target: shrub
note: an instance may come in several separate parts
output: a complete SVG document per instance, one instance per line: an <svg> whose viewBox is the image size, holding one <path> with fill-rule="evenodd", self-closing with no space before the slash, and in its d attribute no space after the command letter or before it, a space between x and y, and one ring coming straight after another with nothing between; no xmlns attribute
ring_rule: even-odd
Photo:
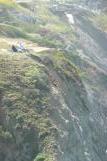
<svg viewBox="0 0 107 161"><path fill-rule="evenodd" d="M45 154L41 153L39 154L38 154L36 158L35 157L34 161L45 161L46 157Z"/></svg>
<svg viewBox="0 0 107 161"><path fill-rule="evenodd" d="M11 133L8 131L4 131L1 125L0 127L0 141L8 143L12 142L13 138Z"/></svg>

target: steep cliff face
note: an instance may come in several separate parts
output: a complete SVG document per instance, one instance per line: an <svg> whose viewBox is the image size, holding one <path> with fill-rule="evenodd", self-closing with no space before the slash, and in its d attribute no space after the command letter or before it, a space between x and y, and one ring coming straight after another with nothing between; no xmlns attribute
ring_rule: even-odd
<svg viewBox="0 0 107 161"><path fill-rule="evenodd" d="M0 160L3 161L106 161L107 155L107 123L106 125L107 119L107 98L106 84L107 78L107 55L106 53L107 49L106 42L107 38L103 32L90 21L92 12L83 8L77 6L73 8L69 8L65 10L65 5L57 6L51 4L47 1L27 1L23 2L18 0L18 4L10 0L5 1L0 0L0 36L1 34L0 43ZM23 42L27 51L15 53L11 51L11 46L14 44L17 48L19 41ZM66 17L67 13L72 16L73 22L69 21L69 17ZM60 7L64 8L60 12Z"/></svg>
<svg viewBox="0 0 107 161"><path fill-rule="evenodd" d="M91 7L95 9L105 9L107 6L107 1L105 0L85 0L81 2L85 2L85 4L89 6L91 9Z"/></svg>

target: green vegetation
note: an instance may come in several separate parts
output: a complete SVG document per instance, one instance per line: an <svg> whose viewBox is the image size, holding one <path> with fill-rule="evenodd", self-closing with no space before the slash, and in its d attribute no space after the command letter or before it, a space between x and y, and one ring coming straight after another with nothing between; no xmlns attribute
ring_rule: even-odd
<svg viewBox="0 0 107 161"><path fill-rule="evenodd" d="M17 139L18 132L20 129L22 132L22 136L23 140L21 143L22 145L28 142L33 145L32 146L32 150L34 154L38 153L38 146L40 146L39 140L38 139L38 144L36 144L35 140L37 140L39 134L40 138L40 139L45 140L47 136L52 134L50 130L51 127L52 129L52 125L45 111L48 108L49 104L49 88L48 77L44 70L44 66L32 61L32 60L26 58L26 56L18 55L14 55L14 56L6 54L0 54L1 59L0 60L0 86L3 90L3 106L5 106L5 111L8 115L8 121L5 126L8 127L6 131L3 131L1 127L0 130L0 140L10 140L7 142L15 146L15 140L17 140L17 144L19 144L18 137ZM17 134L17 135L14 136L13 131ZM25 136L24 131L26 131L26 135ZM46 145L44 143L43 149ZM50 152L52 149L47 150ZM48 138L49 143L51 142Z"/></svg>
<svg viewBox="0 0 107 161"><path fill-rule="evenodd" d="M72 76L79 78L80 73L81 73L79 69L67 58L66 53L62 52L55 52L53 56L55 63L54 61L54 66L57 71L62 71L63 74L65 74L65 76L71 79L74 77Z"/></svg>
<svg viewBox="0 0 107 161"><path fill-rule="evenodd" d="M59 76L65 77L70 79L78 78L79 71L69 60L66 56L66 54L58 49L65 49L66 41L74 41L75 37L70 26L66 25L66 22L62 21L61 18L55 15L50 11L48 2L39 3L41 2L37 1L35 5L37 8L35 15L31 10L31 6L21 6L10 0L5 0L7 1L0 0L1 7L2 13L0 20L1 21L0 28L0 70L0 93L2 90L2 97L0 97L0 102L2 106L0 108L0 112L3 111L0 115L0 142L4 144L3 156L5 156L4 152L7 151L9 145L10 154L14 153L12 149L14 147L15 151L19 150L19 156L22 157L21 160L33 161L55 161L55 149L57 149L57 143L56 138L57 130L54 126L49 115L50 113L50 109L51 87L52 83L49 79L50 72L48 62L45 66L45 61L44 57L46 56L47 61L52 59L53 70L57 73L60 72ZM20 40L20 39L25 42L29 41L32 46L33 42L34 42L41 46L49 47L54 48L54 50L50 49L50 50L46 52L36 53L36 49L32 49L29 53L12 53L10 49L11 44L16 42ZM14 158L10 158L10 160L14 160ZM31 55L36 56L31 58Z"/></svg>
<svg viewBox="0 0 107 161"><path fill-rule="evenodd" d="M94 24L95 24L103 31L107 32L107 14L106 13L102 13L99 15L94 15L91 20L92 20Z"/></svg>
<svg viewBox="0 0 107 161"><path fill-rule="evenodd" d="M13 141L12 134L8 131L4 131L1 125L0 128L0 142L8 143Z"/></svg>
<svg viewBox="0 0 107 161"><path fill-rule="evenodd" d="M30 40L44 46L52 47L57 48L62 48L64 47L64 43L66 40L70 41L74 40L74 36L71 28L67 25L66 26L66 22L62 21L59 17L54 15L49 9L48 6L49 4L45 2L40 3L42 2L37 1L36 4L34 2L34 8L36 13L34 15L32 11L30 11L30 5L29 8L24 8L18 5L15 7L14 8L16 11L13 11L13 15L11 12L11 8L7 8L5 11L5 18L4 15L0 17L2 22L0 26L0 35L5 36L17 38L18 37ZM14 2L9 1L9 3L8 0L3 3L3 1L1 1L2 4L6 4L8 2L9 4L11 3L13 4ZM65 33L66 37L62 39L61 35ZM20 18L20 14L22 15ZM29 26L30 23L30 28Z"/></svg>
<svg viewBox="0 0 107 161"><path fill-rule="evenodd" d="M7 8L7 7L10 8L17 8L18 6L15 2L15 0L0 0L0 5L2 5Z"/></svg>
<svg viewBox="0 0 107 161"><path fill-rule="evenodd" d="M10 25L2 24L0 26L0 35L2 35L8 37L14 38L18 37L16 38L20 37L18 38L23 38L27 39L28 37L28 36L25 32L18 28Z"/></svg>
<svg viewBox="0 0 107 161"><path fill-rule="evenodd" d="M35 161L45 161L46 157L44 154L39 154L36 158L36 159L33 160Z"/></svg>
<svg viewBox="0 0 107 161"><path fill-rule="evenodd" d="M0 4L7 5L9 6L15 4L16 5L14 2L14 0L0 0Z"/></svg>

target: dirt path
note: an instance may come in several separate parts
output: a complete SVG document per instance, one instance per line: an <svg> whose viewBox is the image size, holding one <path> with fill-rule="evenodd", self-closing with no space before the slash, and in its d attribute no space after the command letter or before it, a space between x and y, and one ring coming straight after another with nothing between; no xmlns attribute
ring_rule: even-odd
<svg viewBox="0 0 107 161"><path fill-rule="evenodd" d="M46 51L50 50L50 48L39 46L35 43L33 43L29 41L23 39L19 39L5 38L0 38L0 51L3 51L10 50L12 45L14 44L16 46L20 45L19 44L19 42L23 42L24 45L26 49L36 51L34 52L39 52Z"/></svg>

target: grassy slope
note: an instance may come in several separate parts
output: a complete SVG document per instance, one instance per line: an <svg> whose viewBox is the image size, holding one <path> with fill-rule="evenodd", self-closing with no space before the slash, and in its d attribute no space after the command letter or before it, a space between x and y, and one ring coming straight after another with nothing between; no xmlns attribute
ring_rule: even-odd
<svg viewBox="0 0 107 161"><path fill-rule="evenodd" d="M8 21L0 26L2 33L6 33L5 29L10 28L10 34L11 32L11 27L13 32L14 29L15 31L15 32L19 33L20 37L28 39L36 42L40 44L41 45L52 47L63 47L62 43L62 39L60 37L61 34L66 34L66 38L68 41L72 41L73 37L72 30L63 22L56 16L51 13L48 8L48 4L45 2L39 3L41 2L36 2L36 6L40 6L36 8L36 14L34 14L30 11L26 9L23 9L17 5L14 7L17 12L18 13L14 15L14 14L12 15L9 7L8 6L8 11L5 15L5 18L8 17L7 19L9 19L9 23ZM25 15L29 18L30 15L31 20L27 21L19 18L18 15L20 12L24 17ZM29 21L34 21L32 20L36 20L36 23L33 23ZM30 24L30 29L29 26L29 22ZM53 38L57 36L57 38ZM13 4L12 2L11 7ZM0 18L3 19L3 17ZM14 13L14 8L13 11ZM8 24L9 26L6 25ZM11 36L13 35L8 35ZM10 12L10 16L9 14ZM5 20L3 21L5 22ZM35 32L35 36L34 34ZM66 41L65 39L64 41ZM29 33L31 34L28 34Z"/></svg>
<svg viewBox="0 0 107 161"><path fill-rule="evenodd" d="M48 136L48 141L54 139L51 136L52 125L47 115L47 112L42 109L48 107L49 88L48 77L46 73L44 71L44 66L40 65L41 64L36 63L22 55L12 56L3 52L0 56L1 57L0 62L1 69L0 72L0 93L2 93L3 99L3 103L2 103L5 108L5 111L8 115L9 119L5 126L10 127L7 131L8 132L12 135L13 129L12 131L10 125L10 121L15 122L16 123L12 125L12 128L20 128L23 132L23 128L26 126L28 129L29 125L35 129L38 129L39 133L40 140L43 139L42 141L46 141L45 137L43 136ZM11 137L12 141L9 146L15 145L13 136ZM48 149L48 154L51 153L52 149ZM6 142L5 135L1 138L2 140L3 138ZM42 147L41 151L43 151L45 147L46 146ZM3 128L6 133L5 128ZM34 133L31 137L35 135ZM35 152L35 148L34 151L32 152ZM3 120L0 121L3 122ZM17 140L17 135L16 138Z"/></svg>
<svg viewBox="0 0 107 161"><path fill-rule="evenodd" d="M107 32L107 13L101 13L100 15L96 15L92 16L92 19L93 23L97 25L102 31Z"/></svg>
<svg viewBox="0 0 107 161"><path fill-rule="evenodd" d="M32 54L40 59L44 56L49 58L51 55L51 53L55 55L52 57L53 63L53 70L58 71L68 78L72 77L73 74L76 79L79 73L77 69L73 66L65 56L63 52L57 52L56 49L60 47L64 47L64 42L67 40L72 41L74 37L73 38L72 30L63 22L57 17L52 14L49 10L46 4L40 4L38 1L39 9L36 15L40 22L35 24L32 22L29 29L29 22L24 22L12 13L15 11L28 14L29 10L23 8L17 5L13 2L6 0L7 1L0 0L1 8L5 9L5 17L0 16L0 21L3 17L2 23L0 25L0 33L1 37L0 46L0 100L1 107L0 126L0 146L1 148L3 143L4 148L1 153L5 154L8 148L7 143L10 147L14 147L15 150L19 144L18 139L20 135L18 131L22 131L22 138L21 146L28 142L29 139L29 145L32 145L31 160L35 159L35 161L43 160L48 161L55 161L56 138L57 130L52 123L49 114L50 106L49 101L51 94L51 86L53 86L53 82L49 80L49 69L42 63L35 59L31 59L33 58L24 54L26 53L13 55L9 49L9 42L4 44L2 40L10 37L14 43L14 38L18 40L18 38L32 41L37 42L42 45L45 45L49 47L54 47L56 48L53 53L43 52L41 54L37 54L34 50L31 54ZM65 34L66 38L62 41L63 40L56 35ZM4 22L6 16L9 16L10 20L9 22ZM26 137L24 132L26 128ZM12 149L10 148L10 153L12 153ZM24 160L27 158L24 154ZM33 128L33 134L31 133ZM22 151L23 154L23 148Z"/></svg>

